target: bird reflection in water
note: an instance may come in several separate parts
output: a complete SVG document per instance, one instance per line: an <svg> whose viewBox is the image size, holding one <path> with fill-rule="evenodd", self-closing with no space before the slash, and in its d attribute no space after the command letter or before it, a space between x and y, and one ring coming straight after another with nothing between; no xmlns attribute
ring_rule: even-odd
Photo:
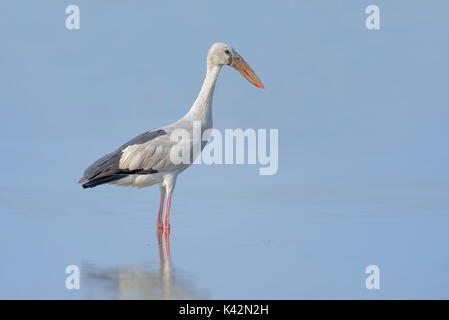
<svg viewBox="0 0 449 320"><path fill-rule="evenodd" d="M94 298L98 295L109 296L112 294L112 298L121 299L194 299L198 298L198 293L190 282L178 272L174 274L172 267L169 232L161 232L157 232L159 259L159 269L143 264L125 267L121 267L109 269L96 269L92 267L86 267L89 271L87 272L86 287L93 289L96 293L99 288L103 292L98 294L93 297L91 291L88 298Z"/></svg>

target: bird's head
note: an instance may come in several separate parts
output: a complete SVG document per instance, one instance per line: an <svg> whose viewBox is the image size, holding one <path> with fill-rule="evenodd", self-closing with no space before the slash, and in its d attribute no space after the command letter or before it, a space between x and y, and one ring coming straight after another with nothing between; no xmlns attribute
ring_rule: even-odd
<svg viewBox="0 0 449 320"><path fill-rule="evenodd" d="M207 59L208 65L217 65L219 66L228 65L234 68L240 72L247 80L256 86L260 88L265 88L257 76L251 68L246 62L235 50L232 46L224 43L214 43L210 48L208 52Z"/></svg>

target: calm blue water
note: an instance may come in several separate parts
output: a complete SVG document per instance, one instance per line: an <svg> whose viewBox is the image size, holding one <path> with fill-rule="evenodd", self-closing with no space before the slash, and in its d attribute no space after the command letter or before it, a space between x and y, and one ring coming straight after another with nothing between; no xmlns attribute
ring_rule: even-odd
<svg viewBox="0 0 449 320"><path fill-rule="evenodd" d="M242 4L225 6L199 1L166 5L144 1L77 1L81 11L81 30L67 31L64 24L67 1L30 3L22 1L3 1L0 5L0 101L2 116L0 131L2 177L0 184L0 299L125 299L129 298L284 299L360 299L449 298L449 181L447 140L449 136L448 43L447 2L437 1L430 7L423 1L377 1L381 14L381 30L369 32L364 26L366 0L358 3L300 2ZM159 194L158 187L139 189L104 186L85 191L76 183L90 163L136 135L180 118L194 101L203 80L207 48L215 41L231 42L254 69L266 87L263 91L255 88L229 67L222 70L214 97L214 123L217 128L279 128L279 172L273 176L259 176L258 165L194 165L179 176L173 200L170 238L157 239L155 225ZM80 290L66 290L65 267L77 264L81 273ZM376 264L380 270L380 290L367 290L365 267Z"/></svg>

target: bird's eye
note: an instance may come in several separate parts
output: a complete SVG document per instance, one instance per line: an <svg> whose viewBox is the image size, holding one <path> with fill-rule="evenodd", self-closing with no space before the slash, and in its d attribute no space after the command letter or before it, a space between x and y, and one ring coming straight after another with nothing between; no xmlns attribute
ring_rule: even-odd
<svg viewBox="0 0 449 320"><path fill-rule="evenodd" d="M230 54L230 51L226 49L224 52L227 54Z"/></svg>

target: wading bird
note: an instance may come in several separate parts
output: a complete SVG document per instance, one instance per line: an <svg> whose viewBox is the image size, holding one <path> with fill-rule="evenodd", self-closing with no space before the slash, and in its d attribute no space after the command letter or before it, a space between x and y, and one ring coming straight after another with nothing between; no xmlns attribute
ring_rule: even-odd
<svg viewBox="0 0 449 320"><path fill-rule="evenodd" d="M212 113L211 108L214 89L219 72L224 65L228 65L236 69L250 82L260 88L264 88L264 86L250 67L240 55L229 45L222 43L215 43L210 48L207 55L207 69L206 76L198 96L191 108L184 117L172 124L146 132L125 143L115 151L104 156L96 161L84 171L84 175L79 181L84 188L91 188L103 184L115 184L121 186L132 186L141 188L156 184L160 185L160 201L157 222L157 229L170 230L169 221L171 198L175 186L177 175L187 168L199 154L195 154L195 142L193 138L194 122L201 123L201 138L206 130L212 128ZM171 149L178 143L170 136L179 129L189 132L192 140L187 142L191 157L190 163L176 163L171 160ZM203 149L207 141L200 141L199 153ZM164 199L166 203L164 218L162 219L164 208Z"/></svg>

